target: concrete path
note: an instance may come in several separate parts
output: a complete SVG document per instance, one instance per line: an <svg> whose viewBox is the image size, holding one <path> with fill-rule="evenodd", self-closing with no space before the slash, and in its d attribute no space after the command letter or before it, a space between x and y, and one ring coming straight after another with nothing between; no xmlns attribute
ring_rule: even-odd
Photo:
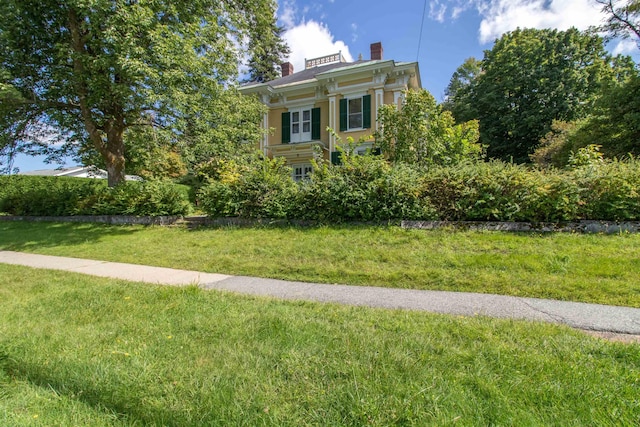
<svg viewBox="0 0 640 427"><path fill-rule="evenodd" d="M467 316L478 315L502 318L523 319L565 324L583 330L624 334L640 335L640 309L602 305L474 293L410 290L373 287L318 284L217 274L138 265L5 251L0 251L0 262L38 268L53 269L139 282L179 286L197 285L205 289L223 290L247 294L273 297L290 300L304 300L383 308L415 310Z"/></svg>

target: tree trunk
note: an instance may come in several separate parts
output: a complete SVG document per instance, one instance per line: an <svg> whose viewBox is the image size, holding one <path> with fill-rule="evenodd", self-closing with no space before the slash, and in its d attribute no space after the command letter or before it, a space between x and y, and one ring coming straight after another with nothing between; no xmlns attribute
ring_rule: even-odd
<svg viewBox="0 0 640 427"><path fill-rule="evenodd" d="M125 182L125 162L124 155L120 154L109 153L106 162L106 167L108 175L108 187L114 187Z"/></svg>
<svg viewBox="0 0 640 427"><path fill-rule="evenodd" d="M122 105L116 101L107 111L102 111L107 119L103 125L99 126L96 121L88 101L90 89L87 81L90 76L84 66L81 57L92 57L87 51L85 43L86 31L81 29L82 20L77 14L74 9L70 9L68 19L70 32L72 37L72 46L76 54L73 63L75 82L81 114L85 127L91 141L104 160L107 168L109 187L114 187L125 181L125 171L124 142L123 138L125 127L125 123ZM116 75L114 84L119 83L119 77Z"/></svg>

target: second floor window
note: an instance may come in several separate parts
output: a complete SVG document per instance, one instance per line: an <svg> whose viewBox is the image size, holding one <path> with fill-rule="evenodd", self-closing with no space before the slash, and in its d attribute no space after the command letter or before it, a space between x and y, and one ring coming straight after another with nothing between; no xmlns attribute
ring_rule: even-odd
<svg viewBox="0 0 640 427"><path fill-rule="evenodd" d="M371 127L371 95L367 95L340 99L340 131L356 130L361 129L366 129Z"/></svg>
<svg viewBox="0 0 640 427"><path fill-rule="evenodd" d="M282 143L299 143L320 140L320 133L321 128L320 123L321 117L320 112L320 108L303 107L303 108L290 109L289 111L282 113Z"/></svg>

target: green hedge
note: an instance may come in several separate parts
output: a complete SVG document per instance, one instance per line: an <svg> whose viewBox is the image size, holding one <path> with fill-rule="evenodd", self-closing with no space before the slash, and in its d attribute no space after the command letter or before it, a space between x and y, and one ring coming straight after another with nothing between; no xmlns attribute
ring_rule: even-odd
<svg viewBox="0 0 640 427"><path fill-rule="evenodd" d="M204 186L199 195L202 207L211 216L261 217L316 220L327 223L350 221L381 221L403 219L431 219L461 221L509 221L554 222L581 220L640 220L640 162L634 159L624 162L617 161L580 167L572 170L539 170L524 166L500 162L472 163L449 167L439 167L420 172L406 165L389 165L383 158L372 156L346 157L343 166L330 166L321 162L307 181L295 184L290 177L290 171L279 162L276 168L271 159L245 169L239 168L232 173L233 179L221 179Z"/></svg>
<svg viewBox="0 0 640 427"><path fill-rule="evenodd" d="M187 214L191 208L188 198L188 187L161 181L127 182L115 188L109 188L105 180L82 178L29 176L13 175L15 176L0 176L0 211L12 215L46 216L93 215L123 215L154 216Z"/></svg>

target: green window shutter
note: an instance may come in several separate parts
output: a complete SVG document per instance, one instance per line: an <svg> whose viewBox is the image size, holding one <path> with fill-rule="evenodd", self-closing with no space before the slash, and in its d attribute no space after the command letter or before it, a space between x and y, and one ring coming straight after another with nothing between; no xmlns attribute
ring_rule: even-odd
<svg viewBox="0 0 640 427"><path fill-rule="evenodd" d="M321 127L320 123L321 113L320 108L313 108L311 112L311 140L320 140L321 136Z"/></svg>
<svg viewBox="0 0 640 427"><path fill-rule="evenodd" d="M348 118L347 104L348 100L346 99L341 99L340 102L339 107L340 127L339 131L346 131L347 129L347 116Z"/></svg>
<svg viewBox="0 0 640 427"><path fill-rule="evenodd" d="M363 106L362 105L363 113L363 128L371 128L371 95L365 95L362 100Z"/></svg>
<svg viewBox="0 0 640 427"><path fill-rule="evenodd" d="M282 113L282 137L281 141L283 144L288 143L290 143L291 134L290 125L290 113L288 112L284 112L286 113Z"/></svg>
<svg viewBox="0 0 640 427"><path fill-rule="evenodd" d="M333 151L335 152L331 152L331 164L334 165L341 165L342 163L341 156L341 152L337 151Z"/></svg>

